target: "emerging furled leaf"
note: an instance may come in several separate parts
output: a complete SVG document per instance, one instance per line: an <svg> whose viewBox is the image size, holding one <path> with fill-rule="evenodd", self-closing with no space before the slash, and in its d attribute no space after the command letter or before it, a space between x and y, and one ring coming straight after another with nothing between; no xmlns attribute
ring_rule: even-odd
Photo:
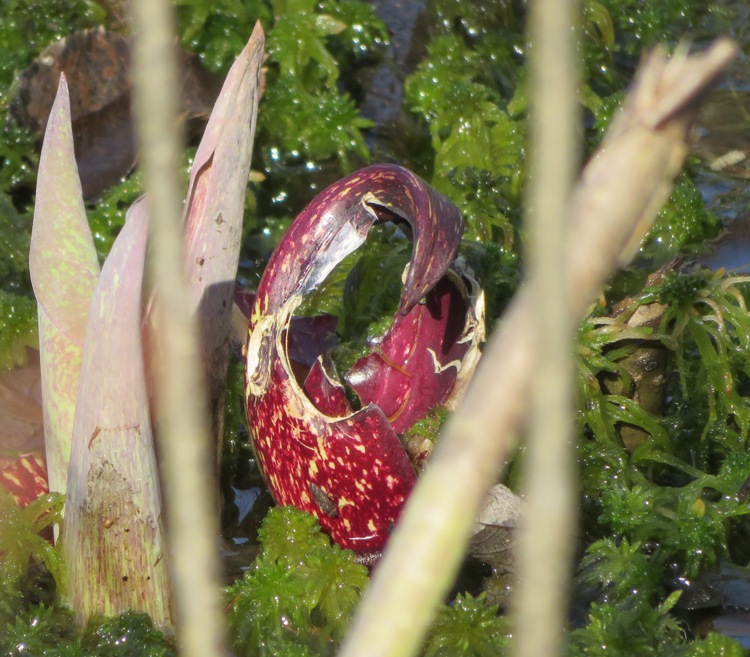
<svg viewBox="0 0 750 657"><path fill-rule="evenodd" d="M260 69L263 55L264 35L259 23L245 48L231 68L210 118L195 157L186 204L185 249L186 267L193 306L200 324L203 355L208 381L211 414L215 439L219 442L222 432L224 384L226 378L232 305L242 233L244 202L252 154L260 87Z"/></svg>
<svg viewBox="0 0 750 657"><path fill-rule="evenodd" d="M72 431L84 339L91 300L99 272L99 265L90 229L87 222L74 154L68 91L65 77L61 75L58 93L50 114L41 155L30 250L30 274L38 305L39 334L46 451L50 490L65 492Z"/></svg>
<svg viewBox="0 0 750 657"><path fill-rule="evenodd" d="M82 366L80 392L76 410L70 466L63 550L69 574L69 601L81 622L93 614L114 615L130 609L148 613L160 627L172 623L160 496L142 350L141 329L141 297L147 234L147 219L144 202L140 201L130 209L127 220L103 268L92 305Z"/></svg>

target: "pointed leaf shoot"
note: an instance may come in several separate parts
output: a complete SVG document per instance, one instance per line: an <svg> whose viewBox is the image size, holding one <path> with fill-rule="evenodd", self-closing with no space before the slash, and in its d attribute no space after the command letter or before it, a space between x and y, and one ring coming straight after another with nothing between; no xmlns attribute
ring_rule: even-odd
<svg viewBox="0 0 750 657"><path fill-rule="evenodd" d="M185 246L186 268L193 306L198 315L204 364L207 376L212 423L217 444L221 440L223 412L223 394L227 367L232 304L242 235L244 204L252 154L260 87L260 72L264 49L264 34L258 23L249 41L229 72L214 108L196 154L189 186L185 211Z"/></svg>
<svg viewBox="0 0 750 657"><path fill-rule="evenodd" d="M99 265L90 228L87 221L74 153L67 82L62 74L47 126L40 159L36 199L30 249L30 274L38 305L40 353L46 451L50 490L65 492L72 431L83 345L91 300L99 272Z"/></svg>
<svg viewBox="0 0 750 657"><path fill-rule="evenodd" d="M161 626L170 624L172 619L158 477L149 410L141 337L141 297L147 234L146 207L142 199L129 209L126 222L103 268L92 305L87 334L96 338L86 340L82 367L79 400L76 410L70 466L63 550L69 574L69 602L82 622L93 614L115 615L130 609L147 613Z"/></svg>

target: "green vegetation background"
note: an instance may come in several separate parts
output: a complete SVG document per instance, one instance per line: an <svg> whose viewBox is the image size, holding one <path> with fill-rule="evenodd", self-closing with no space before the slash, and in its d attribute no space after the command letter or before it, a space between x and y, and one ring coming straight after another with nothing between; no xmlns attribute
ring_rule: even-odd
<svg viewBox="0 0 750 657"><path fill-rule="evenodd" d="M575 584L588 602L569 637L569 654L740 655L739 645L717 634L694 641L680 609L680 581L694 580L725 562L747 564L748 505L741 492L750 473L748 392L750 333L746 280L696 268L685 273L668 272L657 284L646 284L647 273L678 255L690 256L721 229L694 182L701 165L691 162L641 252L641 268L619 275L579 331L579 443L582 555ZM248 186L246 241L239 279L252 287L279 235L302 206L326 184L368 161L396 156L450 197L468 221L463 251L487 290L489 321L494 324L520 281L522 190L525 173L526 49L521 2L435 0L425 5L425 30L414 45L420 59L405 81L397 144L375 139L381 127L360 113L370 77L388 46L389 32L368 4L354 0L178 0L179 34L183 47L199 54L209 70L224 74L260 18L269 34L266 86L260 110L255 166L263 175ZM367 571L323 535L312 518L288 508L268 514L260 531L261 555L226 593L236 655L332 655L367 580ZM92 621L82 635L73 631L70 613L54 598L54 580L64 572L56 552L36 533L58 519L61 501L50 495L21 512L0 495L0 655L172 655L174 645L139 614ZM581 31L583 130L587 151L595 147L623 94L640 52L660 40L672 46L685 34L700 38L727 30L736 18L733 4L634 0L586 0ZM35 306L29 285L27 256L38 151L37 138L6 122L0 150L0 368L23 362L26 346L36 344ZM383 281L374 271L397 271L406 249L399 236L383 231L334 275L306 308L338 314L344 338L360 344L390 316L400 281ZM16 76L51 42L79 29L109 22L105 4L87 0L3 0L0 24L0 110L7 111ZM461 595L440 610L424 650L425 655L497 655L507 643L508 625L483 594ZM633 373L624 363L645 344L660 345L667 351L665 413L654 416L633 400ZM103 259L141 187L137 171L88 209L99 254ZM231 478L250 455L242 442L241 365L236 362L231 375L225 474ZM666 304L655 327L630 327L626 321L639 305ZM620 436L623 424L641 430L644 439L628 450ZM614 318L608 311L623 299L628 311ZM601 385L604 376L620 381L615 389Z"/></svg>

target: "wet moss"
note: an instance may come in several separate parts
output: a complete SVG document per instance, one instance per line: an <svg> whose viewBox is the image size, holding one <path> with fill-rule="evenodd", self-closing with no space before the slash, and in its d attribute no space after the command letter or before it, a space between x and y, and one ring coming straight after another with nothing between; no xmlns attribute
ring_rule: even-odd
<svg viewBox="0 0 750 657"><path fill-rule="evenodd" d="M524 123L508 116L498 89L489 77L484 58L458 35L447 34L436 37L428 44L426 57L405 83L406 101L410 109L427 123L435 156L431 183L455 202L464 215L467 225L465 237L483 242L498 241L510 250L514 240L513 219L518 219L517 211L523 174Z"/></svg>
<svg viewBox="0 0 750 657"><path fill-rule="evenodd" d="M11 623L5 626L0 634L0 649L3 655L16 656L32 655L36 657L175 657L177 653L174 642L157 629L147 615L129 612L111 619L91 619L81 634L78 629L72 612L65 607L37 605L18 612Z"/></svg>
<svg viewBox="0 0 750 657"><path fill-rule="evenodd" d="M24 508L20 508L4 488L0 488L0 567L0 581L5 594L16 586L23 591L29 583L29 566L43 564L47 571L52 574L57 584L62 584L64 573L60 554L52 545L47 537L39 534L55 525L60 525L64 500L60 494L52 493L40 497Z"/></svg>
<svg viewBox="0 0 750 657"><path fill-rule="evenodd" d="M107 657L176 657L177 651L173 640L157 629L147 615L133 612L127 612L114 618L108 619L92 619L87 625L80 640L81 652L82 657L90 656Z"/></svg>
<svg viewBox="0 0 750 657"><path fill-rule="evenodd" d="M641 257L649 260L658 266L664 264L679 254L687 255L699 248L708 240L716 237L721 229L721 223L718 217L708 210L699 190L688 173L683 173L678 177L671 195L667 202L660 210L647 240L641 248Z"/></svg>
<svg viewBox="0 0 750 657"><path fill-rule="evenodd" d="M483 595L476 597L465 594L457 596L453 604L441 607L428 635L424 651L424 657L492 657L504 653L508 645L511 632L508 621L498 615L498 607L487 605Z"/></svg>
<svg viewBox="0 0 750 657"><path fill-rule="evenodd" d="M598 4L609 12L616 27L618 38L615 47L634 57L638 55L645 49L653 46L660 42L674 43L683 38L689 38L695 34L695 30L700 23L700 18L711 11L710 4L689 2L685 0L662 0L658 2L651 2L647 0L599 0Z"/></svg>
<svg viewBox="0 0 750 657"><path fill-rule="evenodd" d="M332 654L333 648L341 639L368 579L367 568L356 563L354 553L332 544L313 517L292 507L271 509L260 530L261 554L245 576L230 588L229 619L234 638L234 648L240 656L278 654L279 650L300 650L315 654Z"/></svg>
<svg viewBox="0 0 750 657"><path fill-rule="evenodd" d="M0 290L0 369L7 369L16 365L23 365L26 360L26 347L36 348L38 341L36 307L36 302L28 297Z"/></svg>
<svg viewBox="0 0 750 657"><path fill-rule="evenodd" d="M4 192L0 192L0 233L4 238L0 243L0 282L3 290L12 290L28 289L28 280L25 276L28 272L28 256L29 252L31 220L29 215L18 211L13 203L12 199Z"/></svg>

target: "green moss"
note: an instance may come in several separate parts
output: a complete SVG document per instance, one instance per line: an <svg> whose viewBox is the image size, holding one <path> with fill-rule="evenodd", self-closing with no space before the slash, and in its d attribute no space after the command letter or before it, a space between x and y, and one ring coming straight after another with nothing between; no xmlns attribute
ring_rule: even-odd
<svg viewBox="0 0 750 657"><path fill-rule="evenodd" d="M511 118L503 108L504 103L485 66L483 57L456 35L448 34L433 39L428 46L427 56L405 83L406 101L410 109L426 121L435 154L432 184L452 199L462 211L467 223L466 238L486 241L491 240L496 231L502 235L502 243L509 247L513 242L512 205L518 202L524 169L523 164L524 127L522 123Z"/></svg>
<svg viewBox="0 0 750 657"><path fill-rule="evenodd" d="M50 656L61 654L54 650L72 640L75 634L72 614L56 605L55 592L63 580L63 567L60 553L51 545L51 525L60 525L63 497L58 494L44 495L21 510L8 492L0 486L0 655L31 655Z"/></svg>
<svg viewBox="0 0 750 657"><path fill-rule="evenodd" d="M87 211L89 222L100 261L103 262L110 250L114 241L125 222L127 211L143 192L143 182L141 172L137 170L123 181L106 191L101 200Z"/></svg>
<svg viewBox="0 0 750 657"><path fill-rule="evenodd" d="M344 284L340 332L343 339L351 341L361 336L368 338L381 336L397 311L402 289L402 274L410 256L410 245L404 240L391 240L385 239L361 254L347 275Z"/></svg>
<svg viewBox="0 0 750 657"><path fill-rule="evenodd" d="M323 160L336 156L340 159L345 169L349 168L350 152L364 161L370 156L361 130L371 126L371 122L359 116L358 109L350 96L331 91L313 95L297 84L280 82L267 90L263 100L264 113L260 115L260 126L265 133L265 139L268 143L269 165L294 161L303 162L303 153L312 161Z"/></svg>
<svg viewBox="0 0 750 657"><path fill-rule="evenodd" d="M728 278L720 274L703 274L705 282L702 288L696 288L700 274L690 274L682 281L677 277L668 277L654 293L660 297L682 294L683 302L669 305L662 320L662 329L669 340L673 341L680 397L689 404L676 403L670 420L677 425L683 424L681 414L685 412L694 417L697 409L702 409L706 419L705 424L694 427L691 439L681 432L681 443L705 455L698 460L701 467L710 467L712 458L725 456L733 450L747 449L747 437L750 430L750 410L747 406L742 388L750 375L750 363L743 355L750 346L750 323L741 289L749 280L744 278ZM699 450L699 442L709 438L709 451ZM694 294L693 303L686 303L690 293Z"/></svg>
<svg viewBox="0 0 750 657"><path fill-rule="evenodd" d="M200 53L202 61L210 70L219 73L225 73L244 46L251 33L256 20L262 20L266 27L273 16L267 4L261 0L251 0L247 2L236 2L232 0L178 0L177 5L179 25L178 30L183 47L194 52Z"/></svg>
<svg viewBox="0 0 750 657"><path fill-rule="evenodd" d="M385 38L384 26L376 17L371 6L361 2L342 2L335 0L319 3L306 0L278 0L271 2L256 0L240 3L229 0L210 1L204 0L178 0L179 31L184 48L201 53L203 62L214 72L226 72L245 43L256 21L261 20L266 31L273 32L275 20L286 15L302 14L304 19L300 27L307 25L306 20L308 16L314 16L312 27L316 37L333 34L337 37L333 43L326 43L323 48L337 49L339 57L342 61L352 56L363 56ZM295 45L290 52L299 57L300 48Z"/></svg>
<svg viewBox="0 0 750 657"><path fill-rule="evenodd" d="M54 606L36 605L28 608L15 609L14 616L4 627L0 627L0 653L12 657L30 655L37 657L83 657L76 635L75 624L72 612L64 608Z"/></svg>
<svg viewBox="0 0 750 657"><path fill-rule="evenodd" d="M387 30L384 23L377 17L373 5L363 2L342 2L338 0L324 0L320 5L321 11L339 23L342 28L336 35L336 39L329 42L327 46L335 55L341 64L347 66L364 57L368 57L379 47L387 41L388 37Z"/></svg>
<svg viewBox="0 0 750 657"><path fill-rule="evenodd" d="M683 273L672 271L666 273L662 281L654 290L654 295L657 302L683 310L690 306L699 299L701 291L705 288L711 277L710 272L703 268L693 272Z"/></svg>
<svg viewBox="0 0 750 657"><path fill-rule="evenodd" d="M106 190L101 199L87 207L87 216L100 262L104 262L116 238L125 222L128 210L144 192L144 184L142 171L136 168L134 171L117 184ZM196 147L189 147L184 151L179 172L183 191L187 188L196 151ZM245 202L246 208L253 206L255 200L253 194L248 192ZM251 222L247 222L245 229L249 228Z"/></svg>
<svg viewBox="0 0 750 657"><path fill-rule="evenodd" d="M593 131L587 135L588 148L592 151L604 136L609 125L614 115L621 105L625 97L625 93L622 89L614 91L608 95L598 95L589 85L584 85L581 91L581 102L586 109L591 112L593 120L592 125Z"/></svg>
<svg viewBox="0 0 750 657"><path fill-rule="evenodd" d="M645 0L599 0L600 4L609 12L615 25L618 40L625 52L632 56L637 56L645 49L653 46L660 42L675 42L679 39L691 36L698 25L701 15L710 12L710 6L706 4L690 2L686 0L660 0L656 2Z"/></svg>
<svg viewBox="0 0 750 657"><path fill-rule="evenodd" d="M244 358L239 357L236 353L230 353L226 385L221 463L220 483L221 487L221 493L226 501L233 498L235 494L232 488L238 485L238 478L243 472L247 463L253 459L252 450L248 442L247 422L245 412L244 390L245 386L244 376L245 370ZM225 504L223 514L225 520L234 515L235 510L231 504Z"/></svg>
<svg viewBox="0 0 750 657"><path fill-rule="evenodd" d="M87 625L80 640L82 656L113 657L175 657L177 653L174 643L155 627L148 615L132 612L128 612L111 619L92 619Z"/></svg>
<svg viewBox="0 0 750 657"><path fill-rule="evenodd" d="M438 612L430 630L423 653L425 657L493 657L503 654L509 642L510 632L508 620L498 616L498 608L494 606L486 606L483 594L476 598L468 594L460 595L449 605L443 605Z"/></svg>
<svg viewBox="0 0 750 657"><path fill-rule="evenodd" d="M356 83L356 72L386 39L386 29L369 4L357 1L329 0L320 3L310 0L255 0L239 3L228 0L180 0L178 10L183 46L195 52L214 72L225 73L245 43L257 19L261 20L267 36L267 51L265 85L260 107L255 147L265 178L257 187L259 201L258 212L253 214L259 232L275 233L274 223L288 221L288 215L299 210L320 187L320 177L329 182L370 158L364 131L372 124L361 116L353 97L361 92ZM268 253L264 252L257 268L261 272ZM265 239L272 249L278 239ZM250 243L247 252L255 250Z"/></svg>
<svg viewBox="0 0 750 657"><path fill-rule="evenodd" d="M402 275L411 255L411 243L402 236L396 233L391 226L374 227L364 244L340 263L317 290L306 298L295 314L302 316L328 314L336 316L338 320L336 332L340 342L331 352L339 373L344 373L360 358L372 351L372 339L382 336L391 324L397 311L403 286Z"/></svg>
<svg viewBox="0 0 750 657"><path fill-rule="evenodd" d="M38 343L36 303L31 297L31 287L28 272L28 258L30 238L31 218L26 214L20 213L6 194L0 190L0 370L25 362L27 346L34 346Z"/></svg>
<svg viewBox="0 0 750 657"><path fill-rule="evenodd" d="M28 289L28 281L26 275L28 271L28 259L30 240L31 217L18 211L11 200L4 191L0 191L0 281L4 290L19 289Z"/></svg>
<svg viewBox="0 0 750 657"><path fill-rule="evenodd" d="M343 635L355 606L367 581L367 569L355 562L354 553L331 544L313 517L292 507L271 509L260 530L261 555L245 577L230 588L231 598L229 620L234 636L234 647L238 655L245 656L277 653L282 648L290 654L304 654L308 650L315 654L328 654Z"/></svg>
<svg viewBox="0 0 750 657"><path fill-rule="evenodd" d="M626 537L618 541L609 536L590 545L580 565L581 572L579 576L580 581L588 586L601 588L608 598L621 601L636 591L649 601L657 591L662 565L650 557L643 544L637 541L631 544Z"/></svg>
<svg viewBox="0 0 750 657"><path fill-rule="evenodd" d="M589 39L597 40L604 49L608 49L613 47L615 43L615 26L611 16L606 7L602 3L595 0L586 0L583 4L583 11L582 26L585 36Z"/></svg>
<svg viewBox="0 0 750 657"><path fill-rule="evenodd" d="M17 189L27 191L34 187L39 158L37 150L38 138L28 130L14 123L6 122L1 132L0 147L0 188L7 192Z"/></svg>
<svg viewBox="0 0 750 657"><path fill-rule="evenodd" d="M30 64L40 51L54 41L67 36L74 30L95 26L103 20L105 13L99 3L89 0L6 0L3 4L3 18L0 22L0 44L2 44L3 56L0 61L0 106L7 107L8 98L7 91L13 83L15 75ZM44 20L39 20L40 16L44 16Z"/></svg>
<svg viewBox="0 0 750 657"><path fill-rule="evenodd" d="M406 431L402 441L408 443L413 440L419 442L418 438L426 438L434 443L436 440L443 425L449 416L449 412L443 407L437 406L429 411L425 417L417 421Z"/></svg>
<svg viewBox="0 0 750 657"><path fill-rule="evenodd" d="M0 579L4 582L22 581L26 577L30 563L43 563L58 583L62 583L63 571L60 555L46 538L39 535L44 529L61 523L64 500L62 495L55 493L43 495L22 509L16 504L14 500L4 489L0 487L0 555Z"/></svg>
<svg viewBox="0 0 750 657"><path fill-rule="evenodd" d="M729 637L715 632L710 632L705 638L692 642L687 648L685 652L687 657L741 657L747 653L746 649L737 641Z"/></svg>
<svg viewBox="0 0 750 657"><path fill-rule="evenodd" d="M687 173L683 173L677 178L673 191L665 205L661 208L647 240L641 250L641 254L658 265L666 262L679 253L688 253L717 235L721 226L719 219L707 209L700 192Z"/></svg>
<svg viewBox="0 0 750 657"><path fill-rule="evenodd" d="M693 657L713 655L739 657L746 653L740 643L728 637L712 632L706 638L688 640L684 626L669 613L679 599L680 592L674 592L658 604L649 604L640 592L635 596L631 590L628 595L616 601L592 604L585 627L575 629L570 633L568 655L573 656L629 657L633 655L654 656Z"/></svg>
<svg viewBox="0 0 750 657"><path fill-rule="evenodd" d="M514 3L508 0L477 2L466 3L461 0L435 0L432 5L434 29L439 34L447 32L458 32L471 41L482 41L491 34L498 32L505 37L519 37L523 32L522 14L514 7Z"/></svg>
<svg viewBox="0 0 750 657"><path fill-rule="evenodd" d="M28 297L6 292L0 291L0 369L5 369L25 363L26 357L26 347L35 347L38 343L37 329L36 302Z"/></svg>
<svg viewBox="0 0 750 657"><path fill-rule="evenodd" d="M595 587L601 591L601 601L591 606L586 626L571 631L569 655L696 655L711 654L711 649L716 649L718 654L737 655L742 654L740 645L734 640L718 635L709 635L706 639L689 641L682 623L669 613L680 597L680 591L669 592L664 588L662 574L666 568L665 555L660 549L647 548L645 544L637 541L632 543L625 538L618 541L607 539L592 544L583 559L578 579L587 586Z"/></svg>
<svg viewBox="0 0 750 657"><path fill-rule="evenodd" d="M673 561L679 563L686 577L693 578L701 571L716 565L718 558L728 556L726 520L746 513L738 503L716 502L693 486L672 488L651 485L644 483L628 489L627 486L611 487L604 493L600 522L616 536L621 536L637 543L651 542L659 547L659 567L664 568Z"/></svg>
<svg viewBox="0 0 750 657"><path fill-rule="evenodd" d="M61 524L64 497L56 493L44 495L22 509L4 489L0 486L0 654L12 656L32 655L36 657L171 657L176 654L174 648L144 614L128 613L114 619L91 619L83 632L79 632L72 612L58 602L55 592L64 589L64 570L60 553L51 543L51 526Z"/></svg>
<svg viewBox="0 0 750 657"><path fill-rule="evenodd" d="M13 621L6 625L0 633L0 652L11 657L30 655L37 657L175 657L177 653L174 643L155 627L147 615L129 612L112 619L91 619L82 633L78 633L73 613L65 607L39 605L18 611Z"/></svg>
<svg viewBox="0 0 750 657"><path fill-rule="evenodd" d="M586 626L573 632L571 640L573 654L632 654L634 650L657 654L700 654L718 640L731 655L738 647L729 639L686 642L669 612L672 602L665 572L692 579L728 558L746 559L736 540L750 528L747 505L736 496L750 473L750 458L747 454L748 407L742 391L748 378L746 353L750 332L743 291L746 280L695 269L684 273L669 272L656 287L646 289L634 299L624 318L641 303L664 303L664 311L656 329L631 329L620 318L592 319L583 333L581 360L582 411L584 438L579 447L586 528L590 534L601 538L590 545L581 564L581 581L602 591L598 602L593 606ZM674 355L664 375L669 382L663 417L654 417L628 399L603 393L599 377L604 372L616 372L626 378L619 364L645 338L667 346ZM623 447L619 433L620 422L643 427L648 437L631 452ZM666 637L664 643L653 642L656 637Z"/></svg>
<svg viewBox="0 0 750 657"><path fill-rule="evenodd" d="M750 320L746 310L744 280L698 271L667 275L658 287L636 291L637 275L617 276L608 295L611 303L635 291L634 306L657 302L668 306L658 327L636 329L594 307L579 335L579 457L585 528L593 541L581 565L580 581L601 591L585 626L571 633L572 654L737 654L737 644L717 635L689 643L671 611L676 599L663 584L668 566L686 575L699 574L721 558L743 559L738 539L750 532L745 505L734 498L750 472L747 443L750 432L749 381ZM291 214L340 171L370 158L365 137L369 123L359 114L355 72L387 38L383 26L366 3L329 0L179 1L180 40L214 72L225 73L259 17L268 31L269 59L256 148L262 158L267 180L258 185L258 219L245 250L246 280L255 281ZM403 135L404 141L429 144L429 152L413 154L422 174L460 206L469 224L462 252L486 288L489 325L495 324L519 284L518 233L525 168L527 98L522 3L437 1L428 7L427 54L406 82L406 106L417 120L416 135ZM262 555L231 591L230 617L237 654L332 655L368 577L353 555L334 546L309 516L284 508L270 513L261 533ZM137 634L150 635L149 622L134 615L72 635L70 614L28 577L28 561L59 570L51 546L35 535L33 509L27 517L12 510L0 516L22 539L18 545L2 546L4 577L0 600L0 641L8 653L24 642L40 655L125 654ZM583 29L585 133L588 150L595 148L621 99L635 53L659 39L674 42L681 33L708 20L706 8L680 0L586 0ZM0 145L0 312L0 365L16 364L35 337L34 304L27 298L28 204L36 170L35 137L11 125ZM329 311L339 316L342 367L363 353L395 311L409 245L386 235L351 257L308 304L311 312ZM13 0L0 19L0 110L7 106L13 76L55 38L98 21L104 12L95 2ZM716 232L718 223L705 207L689 171L681 177L644 248L642 261L660 262L691 250ZM461 597L440 610L425 650L427 654L497 654L506 641L504 622L479 599ZM651 414L624 393L636 382L623 363L646 340L669 348L667 400L661 414ZM99 254L104 257L142 185L137 174L110 191L89 214ZM227 429L241 425L241 370L234 366ZM619 433L623 423L641 429L648 436L636 449L626 450ZM141 645L142 654L172 655L173 646L155 635ZM443 419L436 414L415 430L434 435ZM622 386L616 395L602 387L603 376L619 376ZM226 441L236 460L240 448Z"/></svg>
<svg viewBox="0 0 750 657"><path fill-rule="evenodd" d="M569 638L570 644L569 655L621 657L636 655L677 655L685 648L686 640L682 625L669 613L679 597L678 593L667 598L662 604L653 606L645 601L642 596L633 595L617 603L593 604L589 613L586 626L572 631Z"/></svg>
<svg viewBox="0 0 750 657"><path fill-rule="evenodd" d="M277 0L275 18L268 35L269 71L259 122L272 161L304 161L303 157L316 161L336 157L347 170L351 153L361 160L368 160L369 154L361 130L370 126L370 122L361 117L352 98L337 87L342 65L327 48L329 37L344 56L357 49L368 49L385 30L371 10L354 2L347 11L339 3L331 1L319 6L315 0ZM355 21L348 25L345 20Z"/></svg>
<svg viewBox="0 0 750 657"><path fill-rule="evenodd" d="M355 562L353 553L330 543L313 517L290 506L270 510L260 531L261 554L242 580L230 587L229 620L234 638L234 649L239 657L268 654L311 655L332 655L342 639L353 611L368 580L367 569ZM506 621L497 615L497 607L487 606L483 595L476 598L466 595L440 608L428 635L423 654L432 657L442 655L479 657L499 654L498 650L506 645L509 633Z"/></svg>
<svg viewBox="0 0 750 657"><path fill-rule="evenodd" d="M750 472L750 460L747 456L748 406L742 391L748 379L746 351L750 338L750 329L742 290L747 280L695 269L684 273L668 272L657 287L644 289L619 318L589 319L582 329L580 367L582 440L578 450L584 498L584 523L589 534L598 537L583 560L583 581L602 587L602 606L593 607L589 627L577 632L591 640L587 650L602 640L615 652L624 648L628 623L644 622L650 631L665 617L657 601L667 599L664 573L675 570L688 579L716 566L720 559L741 558L736 539L750 528L747 505L735 496ZM620 362L646 341L667 346L672 355L663 375L668 383L663 416L654 416L625 396L607 394L601 384L602 374L614 373L623 379L625 390L636 383ZM625 321L638 305L656 302L664 305L656 328L630 328ZM646 440L629 451L619 438L622 424L643 428ZM674 650L688 650L688 644L680 642ZM625 598L637 591L634 602Z"/></svg>

